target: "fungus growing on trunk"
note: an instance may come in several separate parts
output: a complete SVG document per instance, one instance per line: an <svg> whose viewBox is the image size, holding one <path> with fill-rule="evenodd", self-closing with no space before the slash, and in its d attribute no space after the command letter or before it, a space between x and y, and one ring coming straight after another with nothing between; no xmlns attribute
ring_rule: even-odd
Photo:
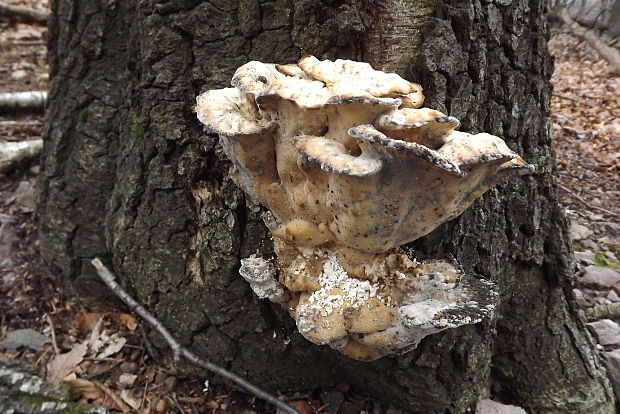
<svg viewBox="0 0 620 414"><path fill-rule="evenodd" d="M391 353L402 353L414 348L424 336L446 329L479 322L494 310L496 295L492 283L464 274L456 263L436 260L420 263L409 258L399 247L431 232L439 225L461 214L473 201L496 183L510 175L529 173L532 169L499 138L488 134L472 135L456 131L460 121L432 109L420 108L424 100L421 87L394 74L373 70L369 64L345 60L321 61L311 56L301 59L298 64L278 65L252 61L236 70L231 88L208 91L198 97L196 110L200 121L220 136L221 145L233 164L232 176L239 186L270 210L263 219L274 237L276 264L255 256L242 260L240 272L258 296L281 304L294 318L300 333L315 344L326 344L357 360L372 360Z"/></svg>

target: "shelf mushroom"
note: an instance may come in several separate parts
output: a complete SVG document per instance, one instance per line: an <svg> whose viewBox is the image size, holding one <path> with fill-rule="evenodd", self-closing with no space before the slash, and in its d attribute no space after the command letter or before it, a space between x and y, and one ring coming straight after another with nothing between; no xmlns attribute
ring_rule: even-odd
<svg viewBox="0 0 620 414"><path fill-rule="evenodd" d="M281 304L294 318L300 333L315 344L326 344L357 360L369 360L414 349L423 337L445 329L478 322L493 311L496 297L492 283L464 274L457 264L439 260L417 263L398 248L431 232L439 225L461 214L474 200L498 182L510 176L529 173L533 169L497 137L487 134L473 135L456 131L460 121L433 109L421 108L424 98L421 87L394 74L374 70L369 64L347 60L321 61L309 55L296 64L280 65L252 61L240 67L232 78L232 88L208 91L198 97L196 109L199 120L219 136L221 145L233 164L232 176L236 183L270 211L263 219L274 237L275 263L255 256L242 260L240 272L258 296Z"/></svg>

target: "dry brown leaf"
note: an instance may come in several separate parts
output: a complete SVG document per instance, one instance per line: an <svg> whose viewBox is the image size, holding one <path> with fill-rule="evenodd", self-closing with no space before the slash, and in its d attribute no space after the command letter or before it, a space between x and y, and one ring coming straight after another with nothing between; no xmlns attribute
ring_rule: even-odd
<svg viewBox="0 0 620 414"><path fill-rule="evenodd" d="M128 313L94 312L87 312L82 309L80 313L76 316L75 321L76 321L78 330L83 334L93 330L95 326L102 317L110 317L117 323L123 325L133 332L137 329L138 323L134 316Z"/></svg>
<svg viewBox="0 0 620 414"><path fill-rule="evenodd" d="M130 314L124 313L119 313L114 315L116 320L121 324L122 324L127 327L130 331L134 331L137 329L138 323L134 316Z"/></svg>
<svg viewBox="0 0 620 414"><path fill-rule="evenodd" d="M120 391L120 396L124 402L128 404L129 406L135 410L139 410L141 404L139 399L133 395L131 390L124 389Z"/></svg>
<svg viewBox="0 0 620 414"><path fill-rule="evenodd" d="M103 318L107 313L94 313L86 312L83 310L76 315L75 320L77 324L77 328L81 334L85 334L93 330L101 318Z"/></svg>
<svg viewBox="0 0 620 414"><path fill-rule="evenodd" d="M339 391L337 392L345 393L349 391L351 387L349 384L345 383L340 383L333 388L334 391Z"/></svg>
<svg viewBox="0 0 620 414"><path fill-rule="evenodd" d="M75 346L71 351L66 353L57 355L54 359L49 362L47 366L47 381L54 383L59 383L72 372L76 367L82 361L88 350L88 344L85 342Z"/></svg>
<svg viewBox="0 0 620 414"><path fill-rule="evenodd" d="M101 390L91 381L84 379L76 377L75 373L72 373L63 379L63 383L67 384L72 388L76 390L80 391L83 398L94 400L103 396Z"/></svg>
<svg viewBox="0 0 620 414"><path fill-rule="evenodd" d="M550 48L556 59L555 71L553 75L554 95L552 99L552 118L556 127L554 144L559 161L558 177L561 184L574 191L588 203L594 205L597 199L606 210L617 211L620 204L620 192L616 191L620 183L620 93L620 77L615 77L610 75L605 61L592 54L588 47L570 35L560 34L554 36L550 43ZM564 200L573 210L580 211L587 208L578 201L567 195Z"/></svg>
<svg viewBox="0 0 620 414"><path fill-rule="evenodd" d="M220 407L219 403L213 400L209 400L204 404L205 408L212 410L215 410L219 408Z"/></svg>
<svg viewBox="0 0 620 414"><path fill-rule="evenodd" d="M165 399L162 398L157 402L155 410L158 413L162 413L166 412L167 406ZM215 409L219 407L219 406L216 402L214 407L209 407L207 402L206 408L209 409ZM212 402L211 400L210 403Z"/></svg>
<svg viewBox="0 0 620 414"><path fill-rule="evenodd" d="M310 405L305 401L300 401L302 400L298 401L292 401L288 402L289 405L293 407L302 414L312 414L312 410Z"/></svg>
<svg viewBox="0 0 620 414"><path fill-rule="evenodd" d="M119 361L104 361L100 362L96 361L89 366L87 372L87 376L90 378L98 376L112 369L120 363Z"/></svg>

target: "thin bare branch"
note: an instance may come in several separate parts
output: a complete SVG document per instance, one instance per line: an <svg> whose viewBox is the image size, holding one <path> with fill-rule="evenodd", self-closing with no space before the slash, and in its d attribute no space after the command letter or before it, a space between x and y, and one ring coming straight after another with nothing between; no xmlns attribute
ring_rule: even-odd
<svg viewBox="0 0 620 414"><path fill-rule="evenodd" d="M115 294L134 312L146 321L161 334L172 349L175 362L181 355L189 361L209 371L219 375L229 380L255 396L264 400L272 404L284 412L291 414L301 414L291 406L232 372L211 362L202 359L187 349L181 346L168 330L164 327L162 323L143 307L124 290L116 281L116 276L97 258L90 261L97 271L98 275Z"/></svg>
<svg viewBox="0 0 620 414"><path fill-rule="evenodd" d="M43 147L43 143L42 139L33 139L35 140L30 140L14 142L8 142L0 143L0 174L6 173L22 163L25 163L38 157Z"/></svg>
<svg viewBox="0 0 620 414"><path fill-rule="evenodd" d="M98 381L92 381L95 386L107 397L115 404L118 409L124 413L131 412L131 407L127 404L117 395L110 389L100 382Z"/></svg>
<svg viewBox="0 0 620 414"><path fill-rule="evenodd" d="M571 189L567 187L562 184L558 183L558 186L564 190L569 196L575 199L583 204L587 207L591 209L597 210L612 216L616 217L620 217L620 215L604 208L596 206L577 195Z"/></svg>
<svg viewBox="0 0 620 414"><path fill-rule="evenodd" d="M57 343L55 332L55 328L52 320L49 314L47 313L46 312L45 316L49 324L51 329L52 343L54 351L56 356L60 354L60 352Z"/></svg>
<svg viewBox="0 0 620 414"><path fill-rule="evenodd" d="M44 111L47 98L47 92L43 91L27 91L29 92L5 93L0 93L0 114L21 111L29 111L42 112Z"/></svg>
<svg viewBox="0 0 620 414"><path fill-rule="evenodd" d="M44 122L37 120L17 121L9 120L7 121L0 121L0 127L33 127L42 126Z"/></svg>
<svg viewBox="0 0 620 414"><path fill-rule="evenodd" d="M48 16L47 12L30 8L11 5L4 2L0 2L0 16L16 22L31 23L35 23L43 25L46 25Z"/></svg>

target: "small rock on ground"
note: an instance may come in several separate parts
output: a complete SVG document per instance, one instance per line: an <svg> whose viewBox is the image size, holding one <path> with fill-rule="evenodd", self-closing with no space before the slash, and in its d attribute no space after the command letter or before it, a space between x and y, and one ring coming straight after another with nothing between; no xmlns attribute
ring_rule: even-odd
<svg viewBox="0 0 620 414"><path fill-rule="evenodd" d="M600 250L600 246L597 243L590 239L586 239L581 241L582 246L585 248L596 251L596 250Z"/></svg>
<svg viewBox="0 0 620 414"><path fill-rule="evenodd" d="M614 389L616 393L616 395L620 395L620 349L615 349L611 351L604 353L604 357L607 363L608 374L611 380Z"/></svg>
<svg viewBox="0 0 620 414"><path fill-rule="evenodd" d="M588 323L587 325L591 330L597 338L599 344L604 345L615 345L620 343L620 326L615 322L609 319L604 319L594 322Z"/></svg>
<svg viewBox="0 0 620 414"><path fill-rule="evenodd" d="M584 270L581 279L581 284L591 285L595 285L599 287L608 288L620 283L620 273L610 268L595 266L587 266Z"/></svg>
<svg viewBox="0 0 620 414"><path fill-rule="evenodd" d="M36 369L32 366L19 361L0 358L0 413L52 414L81 413L86 414L106 414L110 412L104 407L91 407L76 403L72 399L73 394L68 387L52 385L35 375Z"/></svg>
<svg viewBox="0 0 620 414"><path fill-rule="evenodd" d="M588 238L589 237L593 234L592 230L585 226L577 223L572 223L569 230L572 240L577 241L583 240Z"/></svg>
<svg viewBox="0 0 620 414"><path fill-rule="evenodd" d="M6 349L14 351L22 347L29 348L36 351L41 349L43 345L50 342L49 338L32 329L20 329L8 332L2 346Z"/></svg>
<svg viewBox="0 0 620 414"><path fill-rule="evenodd" d="M525 410L519 407L515 406L502 404L494 401L486 399L487 400L479 400L477 404L475 414L527 414Z"/></svg>
<svg viewBox="0 0 620 414"><path fill-rule="evenodd" d="M610 302L620 302L620 296L614 291L616 290L612 290L608 293L607 298Z"/></svg>
<svg viewBox="0 0 620 414"><path fill-rule="evenodd" d="M574 253L576 260L585 265L595 265L595 253L591 251L586 251L582 252L576 252Z"/></svg>
<svg viewBox="0 0 620 414"><path fill-rule="evenodd" d="M34 212L36 205L36 198L35 187L31 182L27 181L21 181L18 186L13 195L10 201L21 207L24 212Z"/></svg>

